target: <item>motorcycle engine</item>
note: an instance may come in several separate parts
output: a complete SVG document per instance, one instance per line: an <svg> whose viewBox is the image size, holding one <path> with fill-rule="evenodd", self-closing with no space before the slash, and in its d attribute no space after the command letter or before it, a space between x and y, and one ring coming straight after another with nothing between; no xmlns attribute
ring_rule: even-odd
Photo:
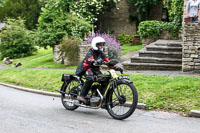
<svg viewBox="0 0 200 133"><path fill-rule="evenodd" d="M90 106L91 106L95 107L99 105L100 101L100 97L91 96L93 97L91 98L90 99Z"/></svg>

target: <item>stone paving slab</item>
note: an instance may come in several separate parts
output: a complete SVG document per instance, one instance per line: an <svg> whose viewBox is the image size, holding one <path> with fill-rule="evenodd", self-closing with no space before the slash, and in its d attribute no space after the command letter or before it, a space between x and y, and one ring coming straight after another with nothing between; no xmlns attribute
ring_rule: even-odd
<svg viewBox="0 0 200 133"><path fill-rule="evenodd" d="M200 118L200 111L198 110L191 110L189 114L191 117L196 117Z"/></svg>

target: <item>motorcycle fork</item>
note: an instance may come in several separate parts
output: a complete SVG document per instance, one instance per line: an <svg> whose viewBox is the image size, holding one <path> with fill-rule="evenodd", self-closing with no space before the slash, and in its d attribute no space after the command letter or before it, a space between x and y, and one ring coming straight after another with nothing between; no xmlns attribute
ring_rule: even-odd
<svg viewBox="0 0 200 133"><path fill-rule="evenodd" d="M116 97L119 99L120 98L120 94L118 86L116 80L114 80L112 85L113 91L114 92ZM117 88L117 93L116 91ZM115 90L115 88L116 88L116 89Z"/></svg>

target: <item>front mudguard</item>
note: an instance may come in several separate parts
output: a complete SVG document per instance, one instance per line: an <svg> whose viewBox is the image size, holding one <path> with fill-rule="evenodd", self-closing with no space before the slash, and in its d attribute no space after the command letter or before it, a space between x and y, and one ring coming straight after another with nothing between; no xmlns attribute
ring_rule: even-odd
<svg viewBox="0 0 200 133"><path fill-rule="evenodd" d="M120 84L133 84L133 82L129 80L125 79L121 79L116 81L117 85ZM113 86L110 86L110 87L107 92L106 95L106 103L109 102L109 96L113 89L114 89Z"/></svg>
<svg viewBox="0 0 200 133"><path fill-rule="evenodd" d="M119 79L121 80L117 80L117 84L122 84L120 83L127 84L132 84L133 82L127 79Z"/></svg>

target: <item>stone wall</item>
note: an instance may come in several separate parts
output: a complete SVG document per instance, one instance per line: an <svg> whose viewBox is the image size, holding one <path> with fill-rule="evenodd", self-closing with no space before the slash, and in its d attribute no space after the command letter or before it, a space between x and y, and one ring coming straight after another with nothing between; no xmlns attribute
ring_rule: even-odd
<svg viewBox="0 0 200 133"><path fill-rule="evenodd" d="M79 47L79 55L77 55L78 60L77 64L71 64L66 57L64 58L60 58L59 60L60 54L60 49L61 45L55 45L54 48L54 53L53 51L54 59L53 58L54 62L56 62L67 65L78 65L80 62L85 56L91 47L92 46L83 45L85 46L81 45Z"/></svg>
<svg viewBox="0 0 200 133"><path fill-rule="evenodd" d="M183 51L182 49L183 54L182 63L182 70L185 71L200 71L200 24L196 23L187 23L183 22ZM186 8L186 4L188 0L185 0L184 8L185 6ZM186 17L185 15L184 17Z"/></svg>
<svg viewBox="0 0 200 133"><path fill-rule="evenodd" d="M101 20L100 26L100 30L103 31L109 31L113 33L114 35L118 35L122 33L129 34L136 34L136 26L135 22L131 22L129 19L129 5L128 0L119 0L121 1L117 4L117 8L120 10L114 9L110 12L105 12L102 16L100 22Z"/></svg>
<svg viewBox="0 0 200 133"><path fill-rule="evenodd" d="M117 4L117 8L120 10L114 9L110 12L106 12L102 15L101 16L99 22L100 22L99 27L100 30L103 31L107 32L108 31L112 32L116 36L122 33L129 34L136 34L136 25L135 21L131 22L129 18L129 7L132 5L129 5L128 0L119 0L121 1ZM149 20L161 20L162 14L162 2L156 6L149 12L150 16ZM135 10L137 9L132 9Z"/></svg>
<svg viewBox="0 0 200 133"><path fill-rule="evenodd" d="M77 64L71 64L71 62L69 62L67 58L63 58L59 59L60 54L59 50L60 52L60 45L55 45L54 48L54 53L53 51L54 59L53 58L54 62L63 63L61 64L70 65L78 65L85 57L91 47L90 45L80 45L79 48L79 55L77 55L78 60ZM108 50L106 47L105 52L107 56L108 54Z"/></svg>
<svg viewBox="0 0 200 133"><path fill-rule="evenodd" d="M185 23L184 25L183 42L183 50L182 67L183 71L189 71L200 70L200 55L199 57L200 49L200 24L194 23Z"/></svg>

